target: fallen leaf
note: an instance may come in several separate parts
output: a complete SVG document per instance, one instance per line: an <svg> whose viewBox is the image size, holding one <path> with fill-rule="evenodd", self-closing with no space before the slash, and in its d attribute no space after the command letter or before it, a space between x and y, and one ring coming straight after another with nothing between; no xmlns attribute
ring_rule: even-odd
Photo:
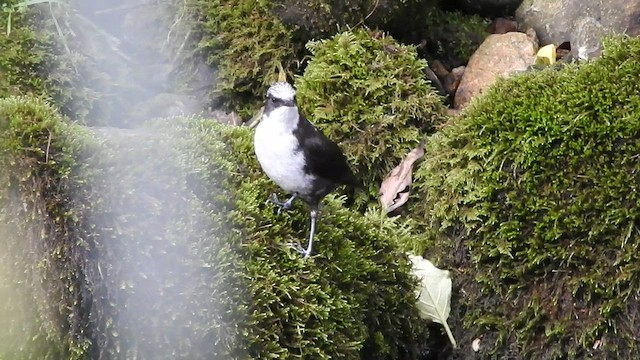
<svg viewBox="0 0 640 360"><path fill-rule="evenodd" d="M536 55L536 64L547 65L553 65L556 61L556 48L554 44L549 44L539 49Z"/></svg>
<svg viewBox="0 0 640 360"><path fill-rule="evenodd" d="M379 192L379 199L381 204L388 213L398 208L407 202L410 194L410 187L412 183L412 164L424 155L424 144L420 142L420 145L408 153L398 166L393 169L382 182Z"/></svg>
<svg viewBox="0 0 640 360"><path fill-rule="evenodd" d="M457 348L457 344L449 327L447 321L451 309L450 304L451 299L452 283L449 272L438 268L429 261L419 256L407 255L412 263L412 273L420 280L420 287L417 291L419 297L418 298L417 306L421 317L438 323L442 324L449 339L454 348Z"/></svg>

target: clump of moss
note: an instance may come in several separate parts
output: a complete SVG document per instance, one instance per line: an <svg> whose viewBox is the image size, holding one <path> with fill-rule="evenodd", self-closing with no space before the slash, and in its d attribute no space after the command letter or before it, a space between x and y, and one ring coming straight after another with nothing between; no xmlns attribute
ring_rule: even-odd
<svg viewBox="0 0 640 360"><path fill-rule="evenodd" d="M3 33L0 37L0 46L3 50L0 54L0 97L29 94L46 98L57 106L63 114L82 122L87 121L89 115L93 110L98 94L82 83L82 78L95 71L87 66L84 58L75 51L70 36L71 30L66 26L61 27L63 39L58 32L54 20L55 15L59 23L65 24L64 18L69 14L62 11L56 11L57 7L47 8L36 5L15 7L19 1L8 1L4 9L12 9L10 27L8 11L0 15L0 28L10 30L10 34Z"/></svg>
<svg viewBox="0 0 640 360"><path fill-rule="evenodd" d="M467 15L456 11L450 12L434 10L425 18L429 20L426 22L423 34L427 43L423 50L427 59L431 59L435 58L442 59L448 67L452 68L466 64L471 56L489 34L487 31L490 21L477 15Z"/></svg>
<svg viewBox="0 0 640 360"><path fill-rule="evenodd" d="M78 266L89 259L85 248L86 240L77 225L78 213L82 211L81 204L72 204L71 193L81 196L82 180L70 175L83 165L75 156L82 152L83 132L77 129L71 137L70 127L50 105L39 98L10 97L0 100L0 177L2 186L0 190L0 228L2 247L2 263L11 265L13 271L0 274L3 287L16 291L1 302L4 310L9 316L2 332L0 355L15 358L33 359L82 358L90 343L80 318L87 305L86 293L83 293L83 274ZM20 340L10 341L15 334L20 334Z"/></svg>
<svg viewBox="0 0 640 360"><path fill-rule="evenodd" d="M255 358L269 357L276 353L286 357L385 359L417 358L426 341L423 324L417 317L412 290L415 286L406 257L398 247L396 240L410 238L409 229L386 219L381 222L375 211L363 215L343 207L343 198L328 197L319 224L314 258L306 262L296 253L282 248L283 244L306 238L308 234L308 213L302 203L295 206L293 212L285 216L274 216L273 206L260 206L271 192L278 190L261 172L252 153L251 133L246 129L232 128L223 135L232 146L232 151L223 159L230 159L230 154L240 154L243 181L239 185L237 208L232 215L239 227L244 228L251 240L244 243L244 258L251 259L245 263L250 278L259 279L248 284L252 299L247 305L253 322L249 328L266 330L269 347L257 345L265 342L264 335L255 332L244 339L244 346L250 349L258 347L259 351L251 354Z"/></svg>
<svg viewBox="0 0 640 360"><path fill-rule="evenodd" d="M608 42L603 56L595 62L568 66L559 71L549 70L521 75L499 82L469 107L463 116L429 139L424 161L415 174L416 193L414 211L430 233L431 242L414 242L415 249L427 253L446 267L460 269L454 280L459 287L453 321L465 324L456 334L462 344L482 337L481 352L487 356L522 358L637 358L640 354L637 344L640 276L638 248L640 239L636 224L640 215L638 186L637 155L640 151L640 89L639 76L640 38L620 38ZM471 356L471 351L462 349L456 355L460 358Z"/></svg>
<svg viewBox="0 0 640 360"><path fill-rule="evenodd" d="M367 188L367 195L375 198L382 178L443 119L443 107L441 98L436 94L424 76L425 61L418 58L413 47L404 46L381 32L361 29L339 33L330 39L308 43L308 47L313 56L303 76L296 79L299 104L303 113L332 139L340 144Z"/></svg>
<svg viewBox="0 0 640 360"><path fill-rule="evenodd" d="M399 1L377 0L313 0L309 1L293 0L275 1L274 12L284 23L296 29L296 36L304 41L316 38L324 38L334 35L338 28L348 26L355 27L363 25L373 28L384 29L395 22L404 20L406 25L406 17L411 17L416 9L432 8L441 1L437 0L403 0Z"/></svg>
<svg viewBox="0 0 640 360"><path fill-rule="evenodd" d="M306 260L284 244L306 239L309 219L305 206L297 203L292 212L280 215L264 200L276 187L262 174L253 153L250 129L221 126L211 119L166 119L135 130L95 129L92 135L60 117L53 108L40 99L24 98L0 99L0 180L0 231L3 250L0 259L16 269L13 275L0 274L0 297L4 288L15 288L32 301L30 322L9 322L6 333L0 330L0 345L8 344L5 353L27 359L148 356L154 358L211 358L230 359L290 357L361 359L417 359L428 334L415 308L415 283L408 260L396 244L396 239L410 240L407 227L390 219L379 219L377 215L356 213L344 207L342 198L328 197L318 225L316 255ZM0 314L19 307L19 299L0 303ZM11 333L30 334L25 344L10 341Z"/></svg>
<svg viewBox="0 0 640 360"><path fill-rule="evenodd" d="M251 116L253 112L259 108L259 104L270 84L278 79L279 67L290 72L295 68L295 60L302 46L291 42L292 32L272 12L272 1L263 0L257 1L238 0L234 1L204 0L192 0L193 16L198 22L195 36L201 53L207 61L217 69L217 83L212 88L214 92L212 96L221 98L227 108L236 110L244 117Z"/></svg>
<svg viewBox="0 0 640 360"><path fill-rule="evenodd" d="M290 77L300 72L305 65L303 61L307 55L305 45L309 40L332 36L342 27L364 25L383 29L394 20L400 19L411 13L415 7L426 6L424 1L411 0L397 1L355 0L342 1L324 0L303 1L295 0L264 0L256 1L240 0L230 1L208 0L190 0L190 15L195 21L192 38L198 43L199 50L183 58L187 73L197 73L195 64L202 55L218 72L218 82L212 86L211 96L225 104L228 109L237 110L244 118L252 116L261 104L267 87L278 78L280 66ZM426 2L431 5L438 0Z"/></svg>

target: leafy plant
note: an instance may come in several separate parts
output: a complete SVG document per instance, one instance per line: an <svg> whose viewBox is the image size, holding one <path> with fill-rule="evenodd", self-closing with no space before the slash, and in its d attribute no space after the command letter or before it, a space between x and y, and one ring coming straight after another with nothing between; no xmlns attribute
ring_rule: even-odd
<svg viewBox="0 0 640 360"><path fill-rule="evenodd" d="M59 0L27 0L11 5L3 4L3 10L7 15L6 35L10 36L11 31L12 27L12 17L14 12L25 8L32 5L42 4L46 3L49 4L50 13L52 18L54 22L59 35L62 41L63 41L68 52L70 52L66 44L66 40L61 28L56 18L52 8L52 4L68 5L64 2Z"/></svg>

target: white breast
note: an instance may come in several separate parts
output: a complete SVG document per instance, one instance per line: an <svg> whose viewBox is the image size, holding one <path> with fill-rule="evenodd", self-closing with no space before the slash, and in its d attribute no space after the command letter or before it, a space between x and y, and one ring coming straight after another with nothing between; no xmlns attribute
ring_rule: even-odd
<svg viewBox="0 0 640 360"><path fill-rule="evenodd" d="M269 178L284 190L290 193L304 194L309 192L314 178L304 172L304 157L299 148L299 143L293 133L298 121L298 111L296 107L280 107L272 111L268 116L264 116L256 129L254 137L254 149L260 165Z"/></svg>

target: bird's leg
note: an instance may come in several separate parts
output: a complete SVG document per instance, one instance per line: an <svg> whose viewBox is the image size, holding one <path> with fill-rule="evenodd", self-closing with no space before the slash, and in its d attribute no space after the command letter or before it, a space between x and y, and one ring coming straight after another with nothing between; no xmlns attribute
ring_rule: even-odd
<svg viewBox="0 0 640 360"><path fill-rule="evenodd" d="M311 222L310 225L310 234L307 247L305 250L302 246L298 240L296 240L296 244L289 244L287 245L295 249L306 258L307 258L311 255L313 242L315 231L315 227L317 215L317 209L312 209L310 213Z"/></svg>
<svg viewBox="0 0 640 360"><path fill-rule="evenodd" d="M315 232L315 227L317 215L317 209L312 209L310 212L311 223L310 224L310 234L307 249L302 251L301 253L304 254L304 258L306 258L310 256L312 250L313 240Z"/></svg>
<svg viewBox="0 0 640 360"><path fill-rule="evenodd" d="M295 192L286 202L282 202L280 201L275 193L272 193L269 199L269 201L279 206L278 213L279 215L282 209L283 209L287 210L291 208L293 200L299 195Z"/></svg>

